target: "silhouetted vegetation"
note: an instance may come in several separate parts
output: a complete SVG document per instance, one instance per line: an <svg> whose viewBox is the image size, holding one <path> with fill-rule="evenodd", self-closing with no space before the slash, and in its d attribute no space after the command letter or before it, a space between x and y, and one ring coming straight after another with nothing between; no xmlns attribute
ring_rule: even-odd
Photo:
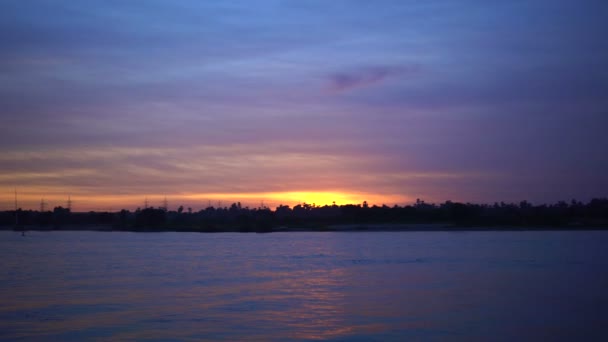
<svg viewBox="0 0 608 342"><path fill-rule="evenodd" d="M303 204L292 207L281 205L273 211L266 207L254 208L242 207L240 203L234 203L228 207L209 207L197 212L181 207L175 211L168 211L163 208L147 208L134 211L73 213L68 209L59 207L43 212L28 210L8 211L0 212L0 225L8 229L15 229L15 215L18 214L20 226L30 229L48 230L91 229L146 231L185 231L218 232L232 231L243 232L264 232L298 230L388 230L429 229L445 230L454 229L549 229L608 228L608 199L592 199L586 204L578 201L560 202L550 205L536 205L523 201L518 204L496 203L492 205L453 202L448 201L438 205L418 200L414 205L400 206L370 206L366 203L355 205L331 205L319 206Z"/></svg>

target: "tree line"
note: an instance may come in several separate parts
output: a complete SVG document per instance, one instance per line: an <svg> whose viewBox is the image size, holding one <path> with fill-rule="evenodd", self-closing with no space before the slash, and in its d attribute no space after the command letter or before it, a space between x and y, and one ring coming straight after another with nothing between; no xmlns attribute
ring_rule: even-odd
<svg viewBox="0 0 608 342"><path fill-rule="evenodd" d="M559 228L569 229L584 228L608 228L608 198L597 198L585 203L574 200L567 202L562 201L552 204L534 205L526 201L515 203L474 204L448 201L438 204L418 200L413 205L395 206L359 204L317 206L304 203L293 207L281 205L272 210L266 207L255 208L243 207L239 201L226 207L208 207L199 211L185 210L181 205L176 211L160 207L152 207L131 211L124 209L117 212L73 212L60 206L48 211L18 210L0 212L0 225L6 229L96 229L146 231L161 231L165 230L215 232L229 231L260 232L283 230L343 230L345 225L350 225L352 229L374 229L374 225L382 225L383 229L390 229L391 225L424 224L439 224L456 229L463 227L497 229L518 227L534 229Z"/></svg>

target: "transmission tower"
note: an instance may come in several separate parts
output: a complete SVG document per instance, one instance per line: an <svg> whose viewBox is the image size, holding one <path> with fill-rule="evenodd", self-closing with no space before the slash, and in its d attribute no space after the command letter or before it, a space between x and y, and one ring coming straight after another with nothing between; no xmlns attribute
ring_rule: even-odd
<svg viewBox="0 0 608 342"><path fill-rule="evenodd" d="M72 196L68 195L67 206L68 211L72 212L72 207L73 201L72 203L71 197Z"/></svg>
<svg viewBox="0 0 608 342"><path fill-rule="evenodd" d="M40 213L46 212L45 211L46 205L46 201L45 203L44 198L42 198L40 202Z"/></svg>
<svg viewBox="0 0 608 342"><path fill-rule="evenodd" d="M163 202L163 207L164 211L168 211L168 201L166 196L165 195Z"/></svg>
<svg viewBox="0 0 608 342"><path fill-rule="evenodd" d="M15 214L15 226L17 227L19 226L18 213L18 206L17 195L17 191L15 187L14 192L14 196ZM23 236L23 231L22 234Z"/></svg>

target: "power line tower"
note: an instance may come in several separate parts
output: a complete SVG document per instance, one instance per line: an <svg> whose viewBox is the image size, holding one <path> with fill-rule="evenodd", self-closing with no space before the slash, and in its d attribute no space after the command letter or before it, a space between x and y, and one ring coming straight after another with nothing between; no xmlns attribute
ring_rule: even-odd
<svg viewBox="0 0 608 342"><path fill-rule="evenodd" d="M46 201L45 203L44 198L42 198L40 202L40 213L41 213L45 212L46 206Z"/></svg>
<svg viewBox="0 0 608 342"><path fill-rule="evenodd" d="M14 198L15 216L15 225L17 226L19 225L18 214L18 206L17 195L17 191L15 187L14 192Z"/></svg>
<svg viewBox="0 0 608 342"><path fill-rule="evenodd" d="M165 195L163 202L163 209L164 211L168 211L168 201L166 196Z"/></svg>
<svg viewBox="0 0 608 342"><path fill-rule="evenodd" d="M72 196L68 195L67 206L68 211L70 212L72 211L72 207L73 201L72 203L71 197Z"/></svg>
<svg viewBox="0 0 608 342"><path fill-rule="evenodd" d="M148 199L149 198L145 197L144 205L144 209L147 209L148 207Z"/></svg>

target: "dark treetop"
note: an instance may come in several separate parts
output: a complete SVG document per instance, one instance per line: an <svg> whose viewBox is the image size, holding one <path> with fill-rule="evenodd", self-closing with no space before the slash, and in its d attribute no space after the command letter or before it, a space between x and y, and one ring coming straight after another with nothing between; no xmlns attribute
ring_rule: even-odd
<svg viewBox="0 0 608 342"><path fill-rule="evenodd" d="M536 205L523 201L518 204L496 203L492 205L484 204L460 203L448 201L439 205L426 203L420 199L413 205L401 206L370 206L366 203L355 205L330 205L320 206L304 204L292 208L282 205L273 210L266 207L254 208L242 207L240 202L227 207L210 207L196 212L181 206L175 211L152 207L130 211L124 209L118 212L72 212L68 209L59 207L43 212L29 210L5 211L0 213L0 225L6 229L65 230L95 229L102 230L223 232L221 231L264 232L294 230L413 230L488 229L550 229L608 228L608 198L590 200L587 204L575 200L548 205Z"/></svg>

